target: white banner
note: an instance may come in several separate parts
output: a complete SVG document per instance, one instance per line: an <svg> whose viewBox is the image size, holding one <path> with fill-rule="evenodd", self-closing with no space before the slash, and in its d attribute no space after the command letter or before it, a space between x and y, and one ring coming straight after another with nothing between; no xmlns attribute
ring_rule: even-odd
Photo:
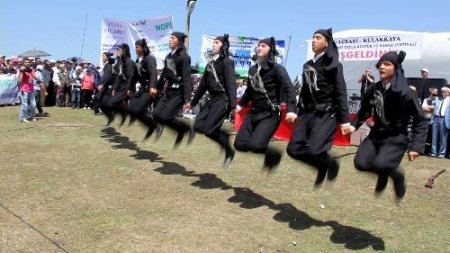
<svg viewBox="0 0 450 253"><path fill-rule="evenodd" d="M157 68L161 70L164 66L164 60L166 55L170 53L169 40L170 36L172 32L173 24L173 16L165 16L163 17L142 19L131 22L128 24L129 28L129 32L132 39L132 45L134 45L135 41L139 39L146 39L148 45L151 51L156 58L157 62Z"/></svg>
<svg viewBox="0 0 450 253"><path fill-rule="evenodd" d="M260 38L249 37L235 36L229 36L230 46L230 53L234 60L235 68L237 74L242 77L246 77L248 74L248 69L255 62L252 62L252 58L256 53L257 46ZM214 40L217 36L203 35L202 38L201 55L201 59L199 69L202 73L208 61L206 56L212 51L212 47ZM278 63L283 64L285 55L285 40L276 40L276 50L280 53L276 60Z"/></svg>
<svg viewBox="0 0 450 253"><path fill-rule="evenodd" d="M398 35L386 35L370 36L358 37L334 38L339 51L340 61L364 61L377 60L384 54L390 51L398 51L402 50L407 53L406 58L409 60L421 59L422 55L422 42L423 36L419 34L400 34ZM313 58L313 52L309 49L311 49L312 40L308 40L308 59Z"/></svg>
<svg viewBox="0 0 450 253"><path fill-rule="evenodd" d="M17 79L15 75L3 74L1 75L0 76L0 105L18 103L19 101L18 94L18 90Z"/></svg>
<svg viewBox="0 0 450 253"><path fill-rule="evenodd" d="M108 52L115 53L117 49L120 45L124 43L128 43L128 27L127 22L106 18L102 18L101 45L101 53ZM101 59L101 55L100 58Z"/></svg>

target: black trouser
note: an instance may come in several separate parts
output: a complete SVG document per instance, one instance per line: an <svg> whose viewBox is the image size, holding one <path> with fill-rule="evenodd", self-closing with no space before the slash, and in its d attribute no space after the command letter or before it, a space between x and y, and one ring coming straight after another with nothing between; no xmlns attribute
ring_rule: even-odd
<svg viewBox="0 0 450 253"><path fill-rule="evenodd" d="M82 90L81 99L81 107L90 107L92 97L93 93L93 90Z"/></svg>
<svg viewBox="0 0 450 253"><path fill-rule="evenodd" d="M398 168L407 149L408 145L408 137L406 133L404 134L390 135L386 133L380 133L376 130L372 130L369 135L361 144L354 159L355 166L358 170L372 172L379 174L388 174Z"/></svg>
<svg viewBox="0 0 450 253"><path fill-rule="evenodd" d="M40 90L35 90L34 94L35 96L36 107L39 113L39 114L43 114L44 112L41 105L40 100L41 95L40 94Z"/></svg>
<svg viewBox="0 0 450 253"><path fill-rule="evenodd" d="M297 160L301 161L319 169L325 169L329 167L334 160L328 153L332 146L335 134L337 123L333 113L329 112L323 112L314 111L310 112L304 112L299 115L299 120L292 134L286 150L289 156Z"/></svg>
<svg viewBox="0 0 450 253"><path fill-rule="evenodd" d="M209 138L217 143L221 146L226 149L231 149L229 141L229 134L228 134L220 129L228 113L228 100L226 95L219 96L213 97L203 106L198 114L197 114L194 125L194 131L205 134Z"/></svg>
<svg viewBox="0 0 450 253"><path fill-rule="evenodd" d="M102 107L101 107L103 111L108 118L112 117L114 112L119 112L122 116L127 114L127 110L124 104L127 99L127 90L123 91L116 92L115 97L110 94L105 94L103 97L102 103Z"/></svg>
<svg viewBox="0 0 450 253"><path fill-rule="evenodd" d="M178 132L188 132L190 128L188 124L180 120L176 119L176 115L182 107L184 103L183 91L179 88L175 89L169 88L166 93L158 102L156 107L153 112L153 116L156 121L169 127Z"/></svg>
<svg viewBox="0 0 450 253"><path fill-rule="evenodd" d="M245 118L243 123L238 132L234 142L234 146L237 150L242 151L251 151L257 153L264 153L267 151L269 143L273 135L279 126L280 120L279 114L275 112L267 110L265 111L257 111L253 108Z"/></svg>
<svg viewBox="0 0 450 253"><path fill-rule="evenodd" d="M94 95L94 111L95 113L99 113L100 111L101 106L102 108L103 99L107 97L108 91L106 90L101 91L101 92L97 90L95 94Z"/></svg>
<svg viewBox="0 0 450 253"><path fill-rule="evenodd" d="M148 110L149 106L154 102L154 98L152 98L149 94L148 90L141 90L134 95L129 101L128 108L128 112L131 116L131 117L140 121L144 124L148 126L150 131L153 132L156 127L156 123L151 115Z"/></svg>
<svg viewBox="0 0 450 253"><path fill-rule="evenodd" d="M425 150L425 154L429 154L431 153L432 141L432 135L433 125L432 123L431 125L429 120L427 127L428 126L427 136Z"/></svg>

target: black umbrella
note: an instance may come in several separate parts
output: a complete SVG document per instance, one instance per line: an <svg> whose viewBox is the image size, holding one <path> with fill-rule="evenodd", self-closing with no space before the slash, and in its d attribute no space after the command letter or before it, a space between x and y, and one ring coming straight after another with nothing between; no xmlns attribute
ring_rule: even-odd
<svg viewBox="0 0 450 253"><path fill-rule="evenodd" d="M76 59L76 62L79 63L83 62L84 61L81 57L73 56L75 57L71 57L66 60L68 61L72 61L72 59Z"/></svg>
<svg viewBox="0 0 450 253"><path fill-rule="evenodd" d="M25 52L19 55L19 57L24 58L24 57L35 58L51 56L50 54L44 51L40 50L33 49Z"/></svg>

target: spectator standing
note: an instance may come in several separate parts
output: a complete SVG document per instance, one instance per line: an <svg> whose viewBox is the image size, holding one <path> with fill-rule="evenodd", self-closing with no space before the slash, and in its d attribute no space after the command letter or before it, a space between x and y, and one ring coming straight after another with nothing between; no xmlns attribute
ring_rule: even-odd
<svg viewBox="0 0 450 253"><path fill-rule="evenodd" d="M34 106L35 108L34 89L33 80L35 79L33 70L30 65L30 60L26 58L23 60L24 65L20 67L19 74L19 93L21 104L19 116L19 120L22 122L29 122L29 120L35 121L35 115Z"/></svg>
<svg viewBox="0 0 450 253"><path fill-rule="evenodd" d="M83 109L87 109L90 107L95 83L95 76L92 70L88 68L86 71L86 73L81 79L82 86L81 87L81 106L83 106Z"/></svg>
<svg viewBox="0 0 450 253"><path fill-rule="evenodd" d="M444 158L446 152L447 146L448 130L446 126L445 122L450 120L450 113L449 109L450 103L449 104L450 98L450 88L446 87L442 87L441 90L443 98L437 100L434 112L433 126L432 135L432 147L430 156L440 158Z"/></svg>

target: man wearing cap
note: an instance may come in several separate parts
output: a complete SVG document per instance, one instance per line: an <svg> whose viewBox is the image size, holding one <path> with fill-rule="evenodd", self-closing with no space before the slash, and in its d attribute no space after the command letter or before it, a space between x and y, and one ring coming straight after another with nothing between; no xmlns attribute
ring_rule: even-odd
<svg viewBox="0 0 450 253"><path fill-rule="evenodd" d="M450 119L450 114L449 116L450 110L449 108L450 104L450 88L445 86L441 88L442 99L437 99L435 108L434 113L433 125L432 140L431 156L433 157L444 158L447 150L448 130L446 125L446 121Z"/></svg>
<svg viewBox="0 0 450 253"><path fill-rule="evenodd" d="M303 72L302 76L304 83L299 96L299 121L296 126L287 147L287 153L293 158L309 165L317 169L318 171L315 183L316 187L320 186L326 178L331 181L337 178L339 167L339 161L328 154L334 139L337 123L341 123L341 131L344 136L350 133L355 129L349 124L349 116L347 100L347 93L346 84L343 75L343 68L338 59L339 57L337 47L333 40L331 27L329 30L321 29L316 31L313 36L312 45L312 49L315 54L314 57L303 65Z"/></svg>
<svg viewBox="0 0 450 253"><path fill-rule="evenodd" d="M164 95L158 102L153 114L155 120L169 127L178 132L178 134L175 142L175 146L180 144L185 134L189 132L189 138L188 143L191 143L194 136L194 132L187 123L176 119L177 112L182 109L184 105L188 104L190 100L192 88L191 77L191 58L187 53L184 44L185 38L187 37L184 33L178 32L173 32L169 40L169 45L172 51L166 56L162 73L158 82L158 90L162 90L165 86L167 87Z"/></svg>
<svg viewBox="0 0 450 253"><path fill-rule="evenodd" d="M276 62L275 58L278 54L274 37L259 40L257 51L257 63L250 68L248 72L248 85L236 109L236 114L251 101L252 107L249 113L245 118L238 132L234 142L234 147L239 151L246 152L248 151L265 154L263 169L267 169L269 172L277 167L282 157L282 153L275 148L269 146L270 140L277 129L281 120L281 109L280 105L283 99L281 95L285 94L285 102L287 106L287 114L285 119L289 123L293 123L297 117L296 110L296 100L295 91L289 76L285 68Z"/></svg>
<svg viewBox="0 0 450 253"><path fill-rule="evenodd" d="M229 46L228 33L223 36L219 36L214 40L213 45L211 61L207 65L199 85L195 92L193 98L189 104L185 106L185 110L197 105L207 90L210 98L202 108L196 117L194 125L194 130L205 135L220 145L225 151L225 155L224 166L228 166L231 162L235 153L229 141L229 134L221 130L222 125L230 111L235 109L236 105L236 77L233 60L229 59Z"/></svg>
<svg viewBox="0 0 450 253"><path fill-rule="evenodd" d="M401 64L406 56L406 52L400 51L398 55L396 52L392 51L383 55L378 62L376 66L379 71L381 81L370 87L363 97L361 107L358 113L358 125L361 125L367 118L372 117L374 122L369 135L361 144L354 159L354 163L356 168L361 171L365 171L377 174L378 178L375 190L377 194L381 193L385 188L388 182L389 176L393 181L394 188L397 199L401 199L405 195L406 189L404 173L399 166L405 153L409 146L408 155L409 160L414 161L417 157L424 152L426 139L427 123L416 95L409 87ZM412 123L411 130L412 134L411 139L408 139L408 128L412 118Z"/></svg>

